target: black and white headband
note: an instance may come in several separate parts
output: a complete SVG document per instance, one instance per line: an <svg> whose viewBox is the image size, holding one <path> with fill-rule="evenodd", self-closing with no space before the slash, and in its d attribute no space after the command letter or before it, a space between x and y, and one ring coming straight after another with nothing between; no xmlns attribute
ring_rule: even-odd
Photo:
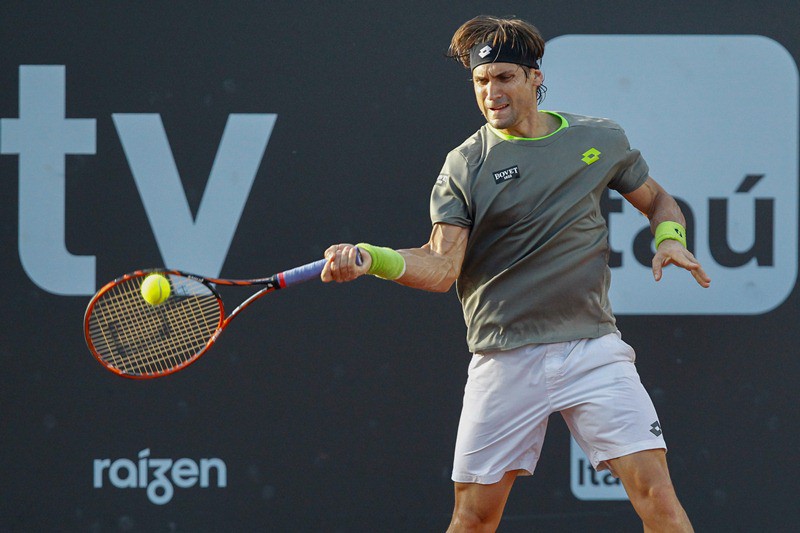
<svg viewBox="0 0 800 533"><path fill-rule="evenodd" d="M521 50L500 44L495 45L492 42L476 43L470 50L470 70L474 70L478 66L485 64L498 62L503 63L511 63L525 66L536 69L539 69L537 58L529 54L523 54Z"/></svg>

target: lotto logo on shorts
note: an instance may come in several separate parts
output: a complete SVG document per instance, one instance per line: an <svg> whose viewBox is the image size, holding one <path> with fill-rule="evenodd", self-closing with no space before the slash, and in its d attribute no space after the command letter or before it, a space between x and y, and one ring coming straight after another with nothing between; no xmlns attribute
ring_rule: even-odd
<svg viewBox="0 0 800 533"><path fill-rule="evenodd" d="M663 432L662 432L659 421L655 421L651 426L650 432L656 436L656 437L661 436Z"/></svg>
<svg viewBox="0 0 800 533"><path fill-rule="evenodd" d="M608 222L612 277L610 296L616 314L759 314L771 311L785 301L796 286L798 270L798 150L800 125L798 68L790 54L779 43L759 35L565 35L547 42L548 105L553 109L573 110L582 114L611 118L623 127L632 147L639 149L649 165L651 175L676 198L687 220L687 243L713 280L710 289L701 289L688 273L669 266L658 284L652 278L653 237L647 221L615 191L605 197L600 207ZM748 79L758 82L742 82L741 65L748 65ZM664 58L668 56L677 68L664 68ZM591 97L587 99L585 87L592 87ZM612 73L598 79L597 71Z"/></svg>

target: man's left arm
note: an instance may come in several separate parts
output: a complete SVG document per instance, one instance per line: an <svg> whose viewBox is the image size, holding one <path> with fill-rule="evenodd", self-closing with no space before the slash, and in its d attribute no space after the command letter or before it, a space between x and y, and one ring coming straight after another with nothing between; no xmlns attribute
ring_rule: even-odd
<svg viewBox="0 0 800 533"><path fill-rule="evenodd" d="M649 177L638 189L623 195L634 207L647 216L650 221L651 230L655 235L660 224L673 222L685 228L685 219L677 203L672 196L667 193L653 178ZM711 280L693 254L678 240L671 238L666 238L660 242L652 261L653 274L656 281L661 280L663 267L673 264L688 270L699 284L703 287L709 287Z"/></svg>

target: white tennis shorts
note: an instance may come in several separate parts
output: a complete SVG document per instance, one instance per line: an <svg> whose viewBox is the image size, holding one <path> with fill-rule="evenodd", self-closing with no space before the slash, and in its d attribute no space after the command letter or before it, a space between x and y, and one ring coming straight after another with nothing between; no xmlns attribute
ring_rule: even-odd
<svg viewBox="0 0 800 533"><path fill-rule="evenodd" d="M457 436L452 480L457 482L488 484L498 482L507 471L522 470L522 474L532 474L540 456L549 416L557 411L561 413L575 439L597 471L607 469L605 461L643 450L666 448L656 411L636 372L634 351L617 332L599 338L548 344L533 344L506 351L476 353L471 360Z"/></svg>

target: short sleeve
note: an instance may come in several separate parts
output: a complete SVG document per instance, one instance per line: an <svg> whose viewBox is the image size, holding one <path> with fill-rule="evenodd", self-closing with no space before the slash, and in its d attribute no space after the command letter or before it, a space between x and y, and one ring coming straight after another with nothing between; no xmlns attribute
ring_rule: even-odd
<svg viewBox="0 0 800 533"><path fill-rule="evenodd" d="M649 174L649 168L639 150L631 148L624 131L618 129L617 147L621 155L619 161L615 167L615 171L608 186L622 194L626 194L632 192L637 189L646 181Z"/></svg>
<svg viewBox="0 0 800 533"><path fill-rule="evenodd" d="M469 227L473 224L470 207L470 199L468 193L468 165L463 155L459 151L454 151L449 154L432 190L430 201L430 213L432 224L444 223L462 227Z"/></svg>

